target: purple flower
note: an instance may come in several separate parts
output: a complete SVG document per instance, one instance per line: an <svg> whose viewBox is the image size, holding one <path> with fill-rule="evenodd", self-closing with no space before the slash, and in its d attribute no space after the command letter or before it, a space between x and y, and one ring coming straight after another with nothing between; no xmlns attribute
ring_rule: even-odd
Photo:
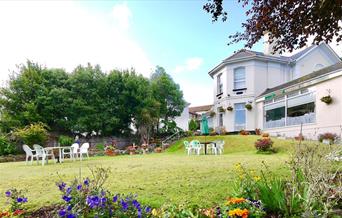
<svg viewBox="0 0 342 218"><path fill-rule="evenodd" d="M19 203L23 202L23 198L19 197L17 199L18 204Z"/></svg>
<svg viewBox="0 0 342 218"><path fill-rule="evenodd" d="M66 191L66 195L69 195L71 193L72 189L71 187L68 187Z"/></svg>
<svg viewBox="0 0 342 218"><path fill-rule="evenodd" d="M60 191L64 190L65 186L66 188L66 183L62 182L63 183L57 184L59 188Z"/></svg>
<svg viewBox="0 0 342 218"><path fill-rule="evenodd" d="M151 207L146 207L145 210L146 213L150 213L151 211Z"/></svg>
<svg viewBox="0 0 342 218"><path fill-rule="evenodd" d="M66 211L63 209L59 211L59 216L62 217L66 216Z"/></svg>
<svg viewBox="0 0 342 218"><path fill-rule="evenodd" d="M9 190L5 192L6 197L11 197L11 192Z"/></svg>
<svg viewBox="0 0 342 218"><path fill-rule="evenodd" d="M23 203L26 203L27 202L27 198L25 196L23 199Z"/></svg>
<svg viewBox="0 0 342 218"><path fill-rule="evenodd" d="M73 198L70 196L69 196L64 195L62 198L64 201L69 202L71 202L69 201Z"/></svg>
<svg viewBox="0 0 342 218"><path fill-rule="evenodd" d="M142 218L142 214L141 209L138 209L138 218Z"/></svg>
<svg viewBox="0 0 342 218"><path fill-rule="evenodd" d="M73 214L69 214L68 213L67 218L75 218L77 217Z"/></svg>
<svg viewBox="0 0 342 218"><path fill-rule="evenodd" d="M89 179L88 178L84 180L84 184L87 186L89 186Z"/></svg>
<svg viewBox="0 0 342 218"><path fill-rule="evenodd" d="M72 207L70 204L67 208L68 211L71 211Z"/></svg>
<svg viewBox="0 0 342 218"><path fill-rule="evenodd" d="M117 202L118 198L118 195L116 195L113 197L113 201L114 203Z"/></svg>
<svg viewBox="0 0 342 218"><path fill-rule="evenodd" d="M82 185L80 183L77 187L77 189L78 191L82 189Z"/></svg>
<svg viewBox="0 0 342 218"><path fill-rule="evenodd" d="M128 208L128 203L123 200L121 200L121 204L123 211L126 211Z"/></svg>
<svg viewBox="0 0 342 218"><path fill-rule="evenodd" d="M100 198L97 196L88 196L87 199L87 204L88 204L90 208L94 208L99 206L100 204Z"/></svg>

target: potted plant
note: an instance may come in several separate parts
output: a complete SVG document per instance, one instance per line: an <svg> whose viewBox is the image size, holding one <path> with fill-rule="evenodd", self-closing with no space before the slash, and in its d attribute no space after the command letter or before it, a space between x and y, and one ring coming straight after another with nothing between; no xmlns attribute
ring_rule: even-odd
<svg viewBox="0 0 342 218"><path fill-rule="evenodd" d="M333 101L332 97L329 95L325 96L323 96L320 100L328 105L332 103Z"/></svg>
<svg viewBox="0 0 342 218"><path fill-rule="evenodd" d="M233 111L233 107L232 106L228 106L227 109L229 111Z"/></svg>
<svg viewBox="0 0 342 218"><path fill-rule="evenodd" d="M210 117L213 117L217 114L213 111L210 111L210 115L209 113Z"/></svg>
<svg viewBox="0 0 342 218"><path fill-rule="evenodd" d="M323 143L326 144L330 145L334 143L338 136L337 135L337 134L326 132L328 133L321 134L318 136L318 140Z"/></svg>
<svg viewBox="0 0 342 218"><path fill-rule="evenodd" d="M131 145L127 147L127 149L130 155L134 155L136 150L135 146Z"/></svg>
<svg viewBox="0 0 342 218"><path fill-rule="evenodd" d="M109 145L105 147L105 154L108 156L115 156L116 155L115 148L114 146L110 145Z"/></svg>
<svg viewBox="0 0 342 218"><path fill-rule="evenodd" d="M225 111L226 110L222 107L219 107L219 112L224 113Z"/></svg>
<svg viewBox="0 0 342 218"><path fill-rule="evenodd" d="M162 152L162 148L161 147L157 147L154 149L155 153L161 153Z"/></svg>
<svg viewBox="0 0 342 218"><path fill-rule="evenodd" d="M247 110L251 110L252 109L252 105L249 103L248 102L245 106L245 107Z"/></svg>
<svg viewBox="0 0 342 218"><path fill-rule="evenodd" d="M147 147L148 149L148 144L144 143L141 145L141 149L144 155L145 154L146 154L147 150L148 151Z"/></svg>

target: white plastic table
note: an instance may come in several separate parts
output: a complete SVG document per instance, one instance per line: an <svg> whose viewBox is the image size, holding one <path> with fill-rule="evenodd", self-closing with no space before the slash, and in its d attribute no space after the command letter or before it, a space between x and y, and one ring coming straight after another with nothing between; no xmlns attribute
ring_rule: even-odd
<svg viewBox="0 0 342 218"><path fill-rule="evenodd" d="M71 155L73 158L73 151L72 147L68 146L59 146L55 147L47 147L43 148L45 149L45 151L49 152L47 151L52 151L58 149L59 151L59 163L62 163L64 159L64 157L62 155L62 149L70 149Z"/></svg>

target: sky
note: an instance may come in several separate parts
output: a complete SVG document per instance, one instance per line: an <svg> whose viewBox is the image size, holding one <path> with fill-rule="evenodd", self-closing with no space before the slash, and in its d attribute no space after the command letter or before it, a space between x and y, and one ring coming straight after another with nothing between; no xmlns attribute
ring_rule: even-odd
<svg viewBox="0 0 342 218"><path fill-rule="evenodd" d="M185 100L193 106L213 104L213 81L208 74L210 70L235 51L243 48L243 43L227 46L228 35L241 30L241 23L246 19L243 8L235 1L227 0L225 7L229 10L228 21L212 23L211 18L202 8L207 0L186 0L160 1L156 0L102 1L91 1L0 1L0 81L3 86L8 79L9 73L17 70L17 65L30 60L47 67L63 68L70 72L78 65L93 64L99 64L103 70L107 72L113 69L127 69L134 68L137 72L149 77L156 65L162 66L180 86L183 92ZM253 50L262 51L263 45L261 41L254 46ZM341 47L338 52L342 56ZM331 47L337 48L335 44Z"/></svg>

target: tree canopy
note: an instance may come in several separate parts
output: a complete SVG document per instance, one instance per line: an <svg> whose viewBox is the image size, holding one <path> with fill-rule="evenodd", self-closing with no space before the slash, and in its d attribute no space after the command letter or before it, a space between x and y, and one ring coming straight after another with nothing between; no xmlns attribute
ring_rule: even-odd
<svg viewBox="0 0 342 218"><path fill-rule="evenodd" d="M342 1L326 0L266 0L238 0L246 10L247 20L242 24L243 32L238 32L229 36L229 41L228 45L242 41L245 41L245 47L251 48L257 42L262 38L265 33L269 33L269 43L274 43L274 50L280 53L303 47L307 44L309 39L313 37L313 43L317 43L323 42L330 43L335 37L337 42L342 41L342 28L341 24L342 18ZM223 0L209 0L203 7L204 10L212 15L212 21L215 22L219 19L226 21L229 13L224 9Z"/></svg>
<svg viewBox="0 0 342 218"><path fill-rule="evenodd" d="M149 79L137 74L134 70L113 70L108 73L104 73L99 66L78 66L73 72L69 73L62 69L52 69L42 67L38 64L29 61L20 66L19 70L11 75L8 85L0 89L1 123L2 131L7 132L34 123L41 122L47 124L51 131L63 133L94 133L104 135L127 135L131 133L133 125L141 134L151 134L162 119L172 118L181 114L185 104L180 88L164 70L159 75Z"/></svg>

